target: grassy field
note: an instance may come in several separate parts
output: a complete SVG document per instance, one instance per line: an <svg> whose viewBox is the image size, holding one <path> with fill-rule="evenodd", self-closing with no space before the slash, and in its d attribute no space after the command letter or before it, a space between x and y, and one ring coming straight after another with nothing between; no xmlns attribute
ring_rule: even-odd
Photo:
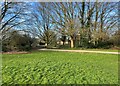
<svg viewBox="0 0 120 86"><path fill-rule="evenodd" d="M2 58L3 62L2 67L2 75L3 83L7 83L12 84L12 83L23 84L118 84L118 55L101 54L85 53L80 53L64 52L60 52L44 51L40 51L38 52L33 52L29 54L16 54L8 55L4 54Z"/></svg>

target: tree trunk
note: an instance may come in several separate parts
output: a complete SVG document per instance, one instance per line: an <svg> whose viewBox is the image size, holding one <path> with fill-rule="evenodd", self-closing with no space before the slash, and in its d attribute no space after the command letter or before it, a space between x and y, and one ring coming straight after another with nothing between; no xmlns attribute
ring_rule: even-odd
<svg viewBox="0 0 120 86"><path fill-rule="evenodd" d="M74 46L73 38L71 36L70 43L70 47L73 48Z"/></svg>
<svg viewBox="0 0 120 86"><path fill-rule="evenodd" d="M63 41L63 45L65 45L65 41Z"/></svg>

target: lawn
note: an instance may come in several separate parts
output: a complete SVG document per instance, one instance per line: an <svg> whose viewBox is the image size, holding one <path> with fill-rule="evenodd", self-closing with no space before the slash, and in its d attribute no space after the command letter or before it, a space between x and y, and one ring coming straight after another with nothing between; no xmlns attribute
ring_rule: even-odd
<svg viewBox="0 0 120 86"><path fill-rule="evenodd" d="M2 75L3 83L14 84L12 83L21 84L118 84L118 55L101 54L85 53L80 53L64 52L60 52L44 51L40 51L38 52L34 52L27 54L16 54L8 55L4 54L2 58L3 62L2 67Z"/></svg>

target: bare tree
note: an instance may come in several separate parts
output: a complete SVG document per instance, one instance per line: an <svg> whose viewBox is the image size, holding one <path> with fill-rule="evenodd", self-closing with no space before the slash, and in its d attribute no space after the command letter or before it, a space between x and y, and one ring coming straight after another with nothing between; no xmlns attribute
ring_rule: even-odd
<svg viewBox="0 0 120 86"><path fill-rule="evenodd" d="M76 3L71 3L73 2L68 3L64 3L60 2L62 3L53 3L53 5L52 5L54 8L54 15L57 16L57 20L56 18L55 20L56 17L53 17L53 24L54 22L57 26L59 32L63 35L67 35L69 38L71 43L70 44L72 45L70 45L72 49L74 46L74 39L76 34L77 34L79 26L78 22L79 22L77 19L78 16L77 15L75 12L77 11L75 11L76 5Z"/></svg>
<svg viewBox="0 0 120 86"><path fill-rule="evenodd" d="M116 12L117 12L116 8L117 10L117 3L109 2L95 2L95 11L94 15L95 17L95 21L93 21L94 25L93 37L92 38L94 39L94 43L95 45L97 41L104 41L106 37L107 40L108 38L108 34L109 36L108 32L109 34L110 30L115 28L117 24L117 20L118 16ZM94 17L93 18L94 20ZM96 36L97 35L99 36Z"/></svg>
<svg viewBox="0 0 120 86"><path fill-rule="evenodd" d="M36 10L30 15L34 17L33 18L31 21L28 22L31 23L31 28L29 28L30 32L35 36L39 38L40 38L41 41L45 41L46 45L49 46L53 40L56 35L55 34L53 31L54 28L52 27L54 26L51 21L51 10L50 12L51 8L50 10L51 6L50 3L38 2L40 3L35 3L36 7L35 6Z"/></svg>
<svg viewBox="0 0 120 86"><path fill-rule="evenodd" d="M0 29L1 32L4 33L8 31L12 28L16 26L19 26L25 28L29 28L24 30L29 31L27 32L32 33L34 37L39 37L40 39L45 41L47 45L49 45L53 39L52 38L56 33L61 35L61 37L66 37L70 39L70 44L71 48L75 47L76 37L78 37L77 33L78 34L79 34L80 41L82 44L82 41L86 41L86 43L91 43L101 41L105 40L109 34L108 34L110 30L116 27L118 15L116 14L117 10L114 9L117 8L117 3L107 2L62 2L42 3L44 2L38 3L38 2L33 5L33 3L32 2L33 9L29 11L26 12L22 9L27 8L21 3L17 3L5 2L2 6L2 13L1 18L2 26ZM29 21L28 20L28 19L32 19ZM27 16L25 15L29 15L29 17ZM65 42L64 39L63 42ZM25 22L26 21L27 21L29 22Z"/></svg>
<svg viewBox="0 0 120 86"><path fill-rule="evenodd" d="M25 7L25 3L19 2L10 2L4 1L6 2L2 2L1 5L1 13L0 20L1 24L0 31L2 40L4 40L7 34L8 31L9 33L9 29L10 31L13 27L20 26L18 25L22 24L28 20L30 19L28 18L25 19L26 14L25 13L25 9L28 9Z"/></svg>

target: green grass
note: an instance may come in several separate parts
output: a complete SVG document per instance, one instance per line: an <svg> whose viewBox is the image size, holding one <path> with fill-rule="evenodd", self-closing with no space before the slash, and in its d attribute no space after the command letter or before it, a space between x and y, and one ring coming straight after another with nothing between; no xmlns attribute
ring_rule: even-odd
<svg viewBox="0 0 120 86"><path fill-rule="evenodd" d="M62 52L43 51L39 51L41 52L33 52L29 54L22 54L6 55L4 54L2 58L3 62L2 69L2 75L3 83L14 84L12 83L23 84L117 84L118 82L118 55L101 54L83 53Z"/></svg>

